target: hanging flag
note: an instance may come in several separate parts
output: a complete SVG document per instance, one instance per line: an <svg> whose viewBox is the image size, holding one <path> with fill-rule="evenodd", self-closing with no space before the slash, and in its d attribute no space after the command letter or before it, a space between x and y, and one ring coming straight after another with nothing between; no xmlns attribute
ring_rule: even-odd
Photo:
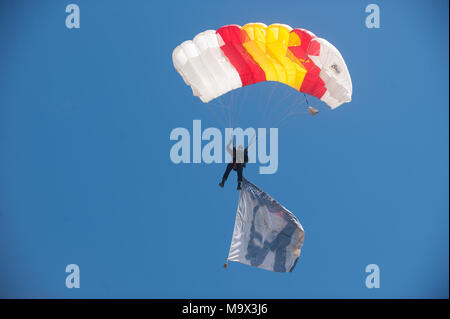
<svg viewBox="0 0 450 319"><path fill-rule="evenodd" d="M229 253L228 260L238 262L255 267L277 272L291 272L297 263L304 240L304 231L302 226L296 217L288 210L256 186L243 178L235 222L233 235Z"/></svg>

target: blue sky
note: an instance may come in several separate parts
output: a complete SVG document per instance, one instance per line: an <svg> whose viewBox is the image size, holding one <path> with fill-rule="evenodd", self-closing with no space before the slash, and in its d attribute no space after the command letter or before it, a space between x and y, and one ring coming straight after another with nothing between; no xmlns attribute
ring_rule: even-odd
<svg viewBox="0 0 450 319"><path fill-rule="evenodd" d="M376 1L381 11L381 29L365 28L365 7L372 1L229 1L74 1L81 9L81 29L71 31L65 27L65 7L70 1L0 1L0 297L39 298L448 298L449 273L448 124L449 84L448 1ZM244 175L293 212L304 226L306 235L301 257L293 273L281 275L235 263L223 269L232 233L238 197L233 174L223 190L217 186L225 164L173 164L169 158L171 130L177 126L191 129L193 119L202 119L202 125L222 128L216 116L192 94L172 65L171 52L177 45L202 31L226 25L261 21L267 24L278 22L305 28L330 41L342 52L353 80L353 101L332 112L314 98L311 103L322 111L317 117L300 116L279 127L279 169L275 175L259 175L256 165L247 167ZM281 97L287 88L262 84L242 89L233 97L243 110L242 121L233 125L252 126L271 88ZM77 263L81 270L81 289L65 288L66 264ZM381 267L381 288L365 288L365 266L374 263ZM270 127L272 118L262 118L262 127Z"/></svg>

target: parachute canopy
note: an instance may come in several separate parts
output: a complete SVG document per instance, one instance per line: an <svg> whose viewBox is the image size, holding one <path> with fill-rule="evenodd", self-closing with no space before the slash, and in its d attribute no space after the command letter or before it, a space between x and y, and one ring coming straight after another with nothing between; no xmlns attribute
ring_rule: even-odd
<svg viewBox="0 0 450 319"><path fill-rule="evenodd" d="M241 27L237 25L230 25L224 26L215 31L210 30L200 33L191 40L186 41L175 48L172 55L175 68L181 75L187 85L191 86L194 95L206 103L232 90L263 81L277 81L290 86L297 90L317 97L333 108L337 107L346 102L350 102L352 94L352 83L348 69L339 51L330 43L326 40L315 36L312 32L304 29L293 29L289 26L284 24L274 24L267 26L262 23L250 23Z"/></svg>
<svg viewBox="0 0 450 319"><path fill-rule="evenodd" d="M298 220L293 214L264 192L244 178L242 184L232 240L228 256L228 260L238 262L259 268L277 272L291 272L297 263L304 240L304 231L302 226Z"/></svg>

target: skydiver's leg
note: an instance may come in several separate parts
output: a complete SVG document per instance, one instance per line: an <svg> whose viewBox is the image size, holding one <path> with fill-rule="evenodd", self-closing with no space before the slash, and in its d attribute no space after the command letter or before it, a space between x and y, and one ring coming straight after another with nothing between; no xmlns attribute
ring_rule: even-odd
<svg viewBox="0 0 450 319"><path fill-rule="evenodd" d="M241 181L242 183L243 171L243 165L241 164L237 164L237 175L239 184Z"/></svg>
<svg viewBox="0 0 450 319"><path fill-rule="evenodd" d="M238 184L237 189L239 190L241 189L241 185L243 173L243 165L241 164L237 164L237 170Z"/></svg>
<svg viewBox="0 0 450 319"><path fill-rule="evenodd" d="M229 163L226 168L224 175L223 175L221 183L218 184L222 187L223 187L225 182L227 179L233 167L233 163Z"/></svg>
<svg viewBox="0 0 450 319"><path fill-rule="evenodd" d="M233 167L233 163L229 163L227 166L224 174L222 180L224 182L226 181L228 177L230 172L232 171Z"/></svg>

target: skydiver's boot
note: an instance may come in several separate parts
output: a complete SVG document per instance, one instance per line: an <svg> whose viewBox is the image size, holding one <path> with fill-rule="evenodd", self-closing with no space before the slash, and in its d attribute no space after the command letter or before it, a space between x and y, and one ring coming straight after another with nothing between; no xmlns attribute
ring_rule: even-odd
<svg viewBox="0 0 450 319"><path fill-rule="evenodd" d="M219 183L219 185L222 189L224 186L225 181L223 179L222 182Z"/></svg>
<svg viewBox="0 0 450 319"><path fill-rule="evenodd" d="M238 182L237 190L241 190L242 189L241 186L241 182Z"/></svg>

